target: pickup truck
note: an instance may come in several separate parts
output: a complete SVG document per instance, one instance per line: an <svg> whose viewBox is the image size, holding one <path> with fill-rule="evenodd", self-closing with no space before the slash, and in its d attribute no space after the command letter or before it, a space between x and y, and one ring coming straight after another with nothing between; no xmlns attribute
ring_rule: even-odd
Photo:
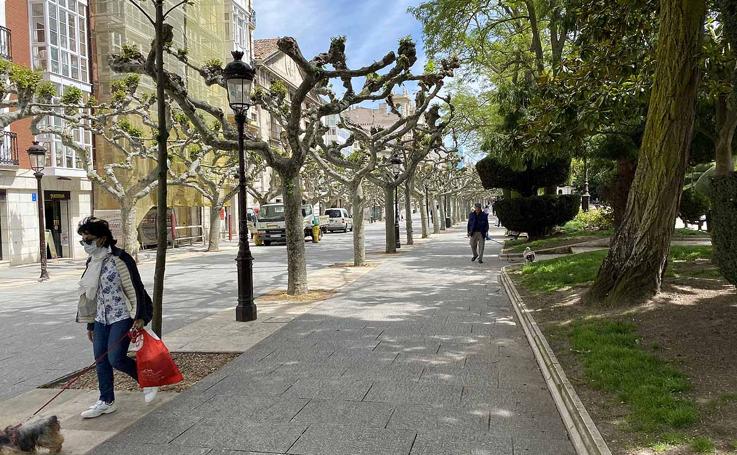
<svg viewBox="0 0 737 455"><path fill-rule="evenodd" d="M266 247L274 243L286 243L285 211L285 207L283 203L272 203L261 206L256 225L258 234ZM311 237L313 225L316 223L320 226L320 238L324 232L324 227L327 222L327 217L319 217L313 211L312 205L308 204L302 204L302 214L304 221L304 237Z"/></svg>

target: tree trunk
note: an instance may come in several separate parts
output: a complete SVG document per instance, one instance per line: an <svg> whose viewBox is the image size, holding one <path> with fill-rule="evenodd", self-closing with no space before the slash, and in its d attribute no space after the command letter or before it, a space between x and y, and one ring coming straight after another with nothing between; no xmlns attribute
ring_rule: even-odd
<svg viewBox="0 0 737 455"><path fill-rule="evenodd" d="M386 247L385 249L386 253L396 253L395 221L394 193L394 189L391 185L387 185L384 187L385 197L385 235Z"/></svg>
<svg viewBox="0 0 737 455"><path fill-rule="evenodd" d="M135 203L121 203L122 239L122 248L132 256L138 262L139 243L137 237L136 214Z"/></svg>
<svg viewBox="0 0 737 455"><path fill-rule="evenodd" d="M420 203L421 228L421 236L423 239L429 237L429 223L427 207L426 202L426 193L419 193L422 195Z"/></svg>
<svg viewBox="0 0 737 455"><path fill-rule="evenodd" d="M300 295L308 292L305 250L304 219L301 212L302 200L301 182L298 168L296 172L280 173L284 186L285 221L286 233L288 280L287 295Z"/></svg>
<svg viewBox="0 0 737 455"><path fill-rule="evenodd" d="M157 113L158 131L157 135L158 151L157 155L158 171L157 220L157 251L155 267L153 298L153 312L152 329L160 338L162 334L162 323L163 291L166 263L168 231L167 224L167 216L168 190L167 186L168 172L168 159L167 142L169 134L167 129L166 112L166 103L164 81L164 20L163 1L154 2L156 14L155 19L157 92Z"/></svg>
<svg viewBox="0 0 737 455"><path fill-rule="evenodd" d="M705 9L705 0L661 0L660 22L656 55L657 66L649 106L647 120L635 178L629 196L623 223L618 229L608 254L586 299L620 306L647 299L659 292L665 268L686 169L695 113L694 108L699 77L698 60Z"/></svg>
<svg viewBox="0 0 737 455"><path fill-rule="evenodd" d="M434 197L431 197L430 201L432 205L431 209L433 217L433 233L438 234L440 233L441 226L439 218L439 213L438 206L437 202Z"/></svg>
<svg viewBox="0 0 737 455"><path fill-rule="evenodd" d="M354 259L354 266L358 267L365 265L366 258L365 247L365 230L364 209L365 199L362 182L359 182L351 188L351 202L353 209L353 237Z"/></svg>
<svg viewBox="0 0 737 455"><path fill-rule="evenodd" d="M406 241L406 245L414 245L413 236L412 208L412 194L411 189L413 185L412 178L408 178L405 182L404 188L405 196L405 215Z"/></svg>
<svg viewBox="0 0 737 455"><path fill-rule="evenodd" d="M628 196L633 182L637 166L637 160L624 159L617 162L617 173L615 182L612 189L610 198L612 204L614 220L614 226L618 227L621 225L627 205Z"/></svg>
<svg viewBox="0 0 737 455"><path fill-rule="evenodd" d="M220 251L219 245L220 241L220 222L221 224L220 213L222 206L213 203L210 207L210 222L208 244L207 252L216 252Z"/></svg>
<svg viewBox="0 0 737 455"><path fill-rule="evenodd" d="M445 219L446 221L445 205L445 201L444 196L440 196L439 199L439 216L438 220L439 224L439 227L441 231L445 231L446 230L446 226Z"/></svg>
<svg viewBox="0 0 737 455"><path fill-rule="evenodd" d="M714 176L725 176L734 171L732 144L733 139L737 125L737 110L730 108L726 94L723 94L718 97L716 110L717 140L715 145L716 153L716 167L714 172ZM737 99L733 102L737 105Z"/></svg>

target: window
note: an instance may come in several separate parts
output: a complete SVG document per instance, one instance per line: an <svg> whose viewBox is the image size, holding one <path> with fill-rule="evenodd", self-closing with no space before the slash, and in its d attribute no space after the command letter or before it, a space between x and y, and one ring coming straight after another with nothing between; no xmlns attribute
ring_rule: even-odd
<svg viewBox="0 0 737 455"><path fill-rule="evenodd" d="M89 82L87 28L86 24L87 16L87 6L82 2L74 0L47 0L43 2L36 0L31 5L30 11L32 23L33 64L35 68L45 70L60 75L84 82Z"/></svg>

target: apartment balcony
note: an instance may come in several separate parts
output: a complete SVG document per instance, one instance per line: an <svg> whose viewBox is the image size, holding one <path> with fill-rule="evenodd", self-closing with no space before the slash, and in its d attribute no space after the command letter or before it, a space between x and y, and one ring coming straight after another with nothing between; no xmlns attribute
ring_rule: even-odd
<svg viewBox="0 0 737 455"><path fill-rule="evenodd" d="M12 60L11 43L11 30L5 27L0 26L0 58L7 60Z"/></svg>
<svg viewBox="0 0 737 455"><path fill-rule="evenodd" d="M0 168L9 168L14 169L19 166L19 162L17 140L17 134L13 132L3 131L0 137Z"/></svg>
<svg viewBox="0 0 737 455"><path fill-rule="evenodd" d="M249 22L250 26L254 29L256 28L256 14L255 10L251 8L250 10L249 8Z"/></svg>

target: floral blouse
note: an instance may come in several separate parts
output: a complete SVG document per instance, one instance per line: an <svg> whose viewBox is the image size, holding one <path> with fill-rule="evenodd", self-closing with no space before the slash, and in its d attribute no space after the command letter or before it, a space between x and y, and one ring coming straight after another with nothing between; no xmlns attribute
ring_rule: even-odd
<svg viewBox="0 0 737 455"><path fill-rule="evenodd" d="M103 263L98 290L96 298L97 302L97 313L95 321L106 325L110 325L116 322L130 318L130 314L126 303L121 280L113 259L109 256Z"/></svg>

